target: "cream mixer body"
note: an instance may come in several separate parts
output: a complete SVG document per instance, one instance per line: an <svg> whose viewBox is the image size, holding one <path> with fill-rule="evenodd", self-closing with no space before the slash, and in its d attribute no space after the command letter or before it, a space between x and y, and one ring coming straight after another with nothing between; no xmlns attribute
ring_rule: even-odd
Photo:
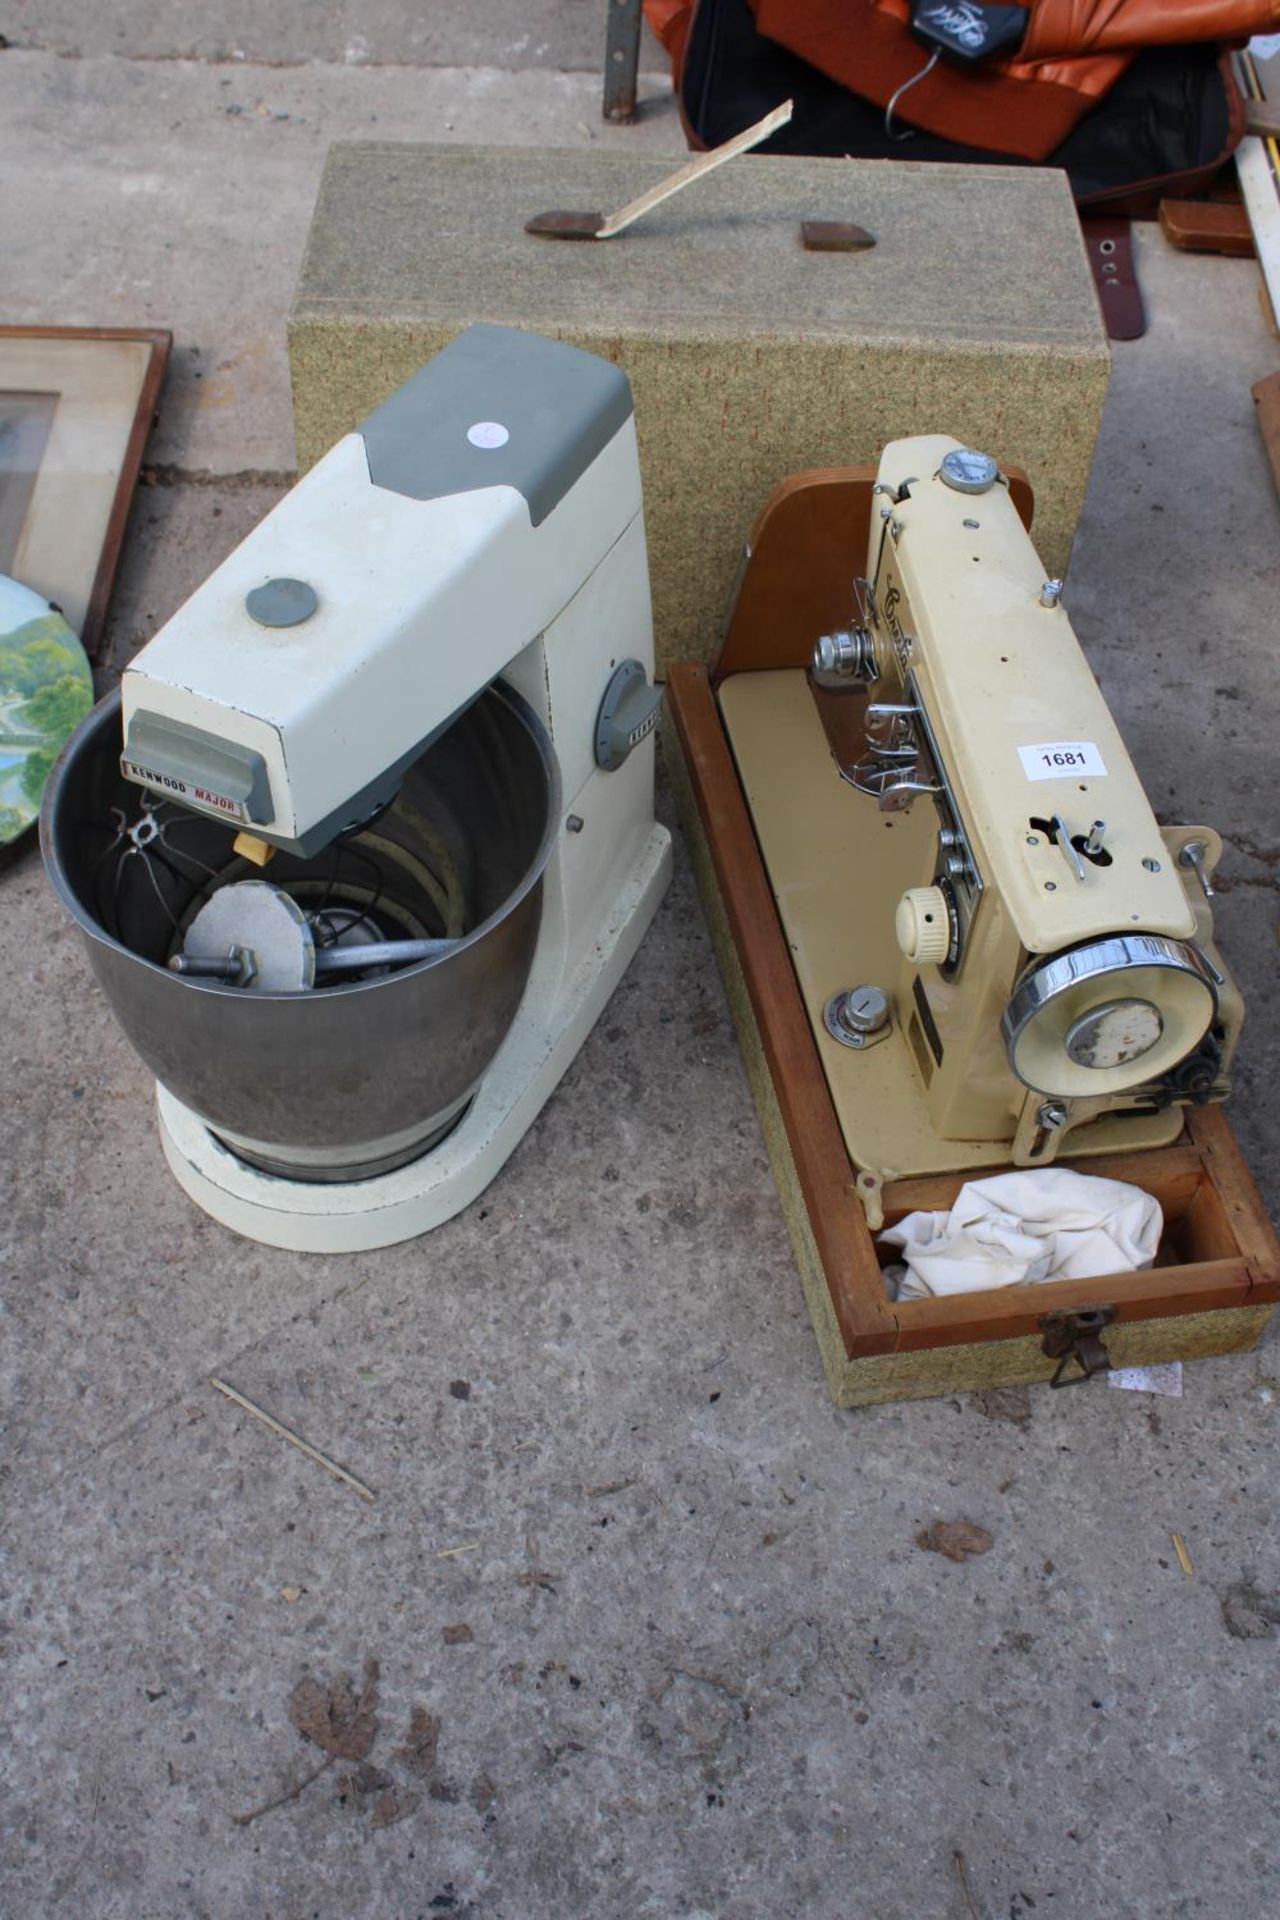
<svg viewBox="0 0 1280 1920"><path fill-rule="evenodd" d="M161 1138L177 1180L211 1214L252 1237L301 1249L342 1250L386 1244L425 1230L469 1203L497 1172L560 1078L635 951L670 877L670 838L653 820L653 645L638 461L628 382L618 368L539 336L472 327L319 462L134 660L115 706L92 717L51 783L43 836L52 879L86 935L95 969L134 1045L157 1074Z"/></svg>

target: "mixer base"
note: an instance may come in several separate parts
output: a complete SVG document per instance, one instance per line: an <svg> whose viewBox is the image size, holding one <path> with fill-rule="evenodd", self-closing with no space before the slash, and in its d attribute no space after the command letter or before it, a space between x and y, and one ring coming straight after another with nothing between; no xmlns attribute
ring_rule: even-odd
<svg viewBox="0 0 1280 1920"><path fill-rule="evenodd" d="M257 1242L302 1252L358 1252L395 1244L426 1232L466 1208L493 1180L542 1108L604 1008L635 953L667 888L671 864L670 836L655 825L581 965L569 980L548 980L539 955L513 1027L485 1075L464 1118L438 1146L413 1163L378 1177L349 1183L315 1184L261 1172L233 1155L196 1116L162 1086L156 1086L161 1142L172 1174L189 1197L218 1222Z"/></svg>

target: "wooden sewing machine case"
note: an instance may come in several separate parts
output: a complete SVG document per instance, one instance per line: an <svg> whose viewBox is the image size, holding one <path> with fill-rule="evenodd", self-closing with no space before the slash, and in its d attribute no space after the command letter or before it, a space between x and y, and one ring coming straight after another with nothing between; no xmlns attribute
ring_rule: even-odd
<svg viewBox="0 0 1280 1920"><path fill-rule="evenodd" d="M746 560L724 642L714 663L677 663L669 669L665 738L669 767L832 1396L846 1407L1043 1380L1065 1385L1101 1370L1255 1347L1280 1295L1280 1246L1221 1106L1187 1107L1181 1135L1171 1144L1060 1163L1139 1186L1160 1201L1165 1229L1154 1267L1090 1280L1020 1286L895 1303L887 1295L871 1219L886 1226L917 1209L947 1210L965 1180L998 1167L966 1168L880 1183L852 1165L809 1020L716 696L731 675L808 667L815 636L848 624L853 559L865 549L875 467L821 469L791 476L769 498L748 538ZM1013 499L1029 525L1032 493L1024 478L1011 473Z"/></svg>

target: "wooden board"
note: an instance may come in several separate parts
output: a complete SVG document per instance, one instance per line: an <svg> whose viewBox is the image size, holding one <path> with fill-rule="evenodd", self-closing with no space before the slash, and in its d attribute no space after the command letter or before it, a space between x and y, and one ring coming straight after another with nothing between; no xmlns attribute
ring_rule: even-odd
<svg viewBox="0 0 1280 1920"><path fill-rule="evenodd" d="M1215 253L1233 257L1254 257L1255 249L1252 230L1246 210L1240 202L1223 202L1163 200L1159 203L1159 222L1166 238L1177 250Z"/></svg>
<svg viewBox="0 0 1280 1920"><path fill-rule="evenodd" d="M1278 331L1277 316L1280 312L1280 143L1274 134L1260 134L1251 129L1235 150L1236 173L1261 271L1261 296L1264 313L1273 332ZM1237 73L1254 125L1271 116L1272 109L1266 105L1264 79L1250 50L1246 48L1235 56Z"/></svg>
<svg viewBox="0 0 1280 1920"><path fill-rule="evenodd" d="M1236 167L1262 273L1264 290L1272 331L1276 330L1276 317L1280 310L1280 194L1277 189L1277 173L1273 151L1276 141L1250 136L1242 140L1236 152Z"/></svg>

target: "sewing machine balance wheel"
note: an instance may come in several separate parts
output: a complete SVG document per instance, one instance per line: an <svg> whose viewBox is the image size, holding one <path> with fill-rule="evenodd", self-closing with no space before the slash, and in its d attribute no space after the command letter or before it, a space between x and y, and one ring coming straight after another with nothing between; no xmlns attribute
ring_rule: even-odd
<svg viewBox="0 0 1280 1920"><path fill-rule="evenodd" d="M1153 1080L1195 1052L1218 1010L1216 984L1207 960L1188 943L1149 935L1111 937L1028 966L1019 981L1001 1023L1011 1066L1019 1081L1036 1091L1065 1098L1117 1093Z"/></svg>

